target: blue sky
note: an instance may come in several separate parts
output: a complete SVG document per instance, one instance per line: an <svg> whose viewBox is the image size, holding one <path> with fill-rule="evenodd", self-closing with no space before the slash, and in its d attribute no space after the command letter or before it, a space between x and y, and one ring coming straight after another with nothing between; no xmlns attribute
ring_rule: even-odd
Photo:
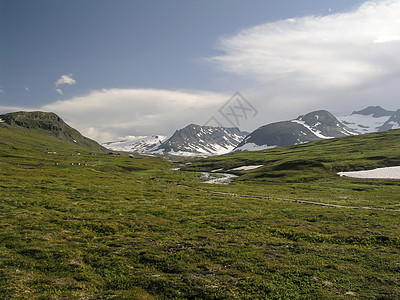
<svg viewBox="0 0 400 300"><path fill-rule="evenodd" d="M234 0L198 1L114 0L59 1L51 0L0 0L0 110L4 112L19 109L37 109L54 111L85 134L100 141L131 135L168 134L190 122L199 123L207 121L236 91L240 91L259 111L257 118L242 125L248 130L270 122L293 117L313 109L335 109L339 112L362 108L370 104L381 105L389 109L397 109L397 81L400 73L399 62L393 57L399 47L398 1L323 0L244 1Z"/></svg>

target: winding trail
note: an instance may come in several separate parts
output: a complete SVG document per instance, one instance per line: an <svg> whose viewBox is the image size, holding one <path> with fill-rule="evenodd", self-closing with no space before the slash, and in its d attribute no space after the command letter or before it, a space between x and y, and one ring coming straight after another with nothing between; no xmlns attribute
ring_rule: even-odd
<svg viewBox="0 0 400 300"><path fill-rule="evenodd" d="M233 197L248 198L262 199L269 200L273 200L304 204L336 208L350 209L359 210L381 211L388 212L400 212L400 209L397 210L393 209L378 208L370 207L364 207L348 206L332 204L323 203L311 201L283 198L263 196L252 195L223 192L206 190L185 185L177 183L177 185L186 187L187 188L206 193L216 194L229 196Z"/></svg>
<svg viewBox="0 0 400 300"><path fill-rule="evenodd" d="M172 184L194 190L204 193L208 193L212 194L223 195L233 197L248 198L270 200L283 201L287 202L304 204L311 205L326 207L347 209L360 210L378 211L387 212L400 212L400 209L391 209L368 207L364 207L348 206L332 204L317 202L313 201L301 200L285 198L274 197L253 195L243 194L230 193L226 192L212 191L194 187L183 184L176 182L165 181L154 179L152 179L159 182L163 182L167 184ZM106 172L99 171L94 169L89 169L95 172L106 174Z"/></svg>

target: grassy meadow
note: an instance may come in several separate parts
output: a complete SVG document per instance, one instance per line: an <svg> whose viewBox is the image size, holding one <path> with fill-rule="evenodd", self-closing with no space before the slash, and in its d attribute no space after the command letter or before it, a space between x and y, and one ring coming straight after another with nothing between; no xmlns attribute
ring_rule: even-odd
<svg viewBox="0 0 400 300"><path fill-rule="evenodd" d="M338 171L400 165L400 131L324 141L251 153L242 153L205 159L177 160L166 157L107 155L103 152L90 150L24 129L0 124L0 299L400 299L400 188L398 180L368 180L341 178L334 174ZM226 170L239 166L261 164L265 166L256 170L235 172L238 176L231 185L211 185L202 183L199 171ZM349 206L354 208L329 207L286 201L279 198ZM265 200L257 196L272 197Z"/></svg>

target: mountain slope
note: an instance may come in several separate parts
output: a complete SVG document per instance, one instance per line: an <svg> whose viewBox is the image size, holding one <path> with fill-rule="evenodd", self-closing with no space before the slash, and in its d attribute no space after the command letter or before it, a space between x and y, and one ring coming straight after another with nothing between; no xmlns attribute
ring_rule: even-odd
<svg viewBox="0 0 400 300"><path fill-rule="evenodd" d="M261 150L273 147L290 145L302 143L310 141L318 140L318 137L309 130L302 125L294 122L288 121L283 121L266 125L261 127L257 129L245 138L238 146L234 151L255 150Z"/></svg>
<svg viewBox="0 0 400 300"><path fill-rule="evenodd" d="M399 109L391 115L389 119L381 126L380 126L378 131L385 131L395 129L399 129L400 127L400 109Z"/></svg>
<svg viewBox="0 0 400 300"><path fill-rule="evenodd" d="M157 148L168 137L159 135L154 135L152 136L146 136L132 137L132 138L120 141L110 142L103 143L102 146L112 150L129 152L146 153L151 152Z"/></svg>
<svg viewBox="0 0 400 300"><path fill-rule="evenodd" d="M321 139L326 139L358 134L342 124L331 114L327 111L321 110L309 113L294 120L278 122L262 126L254 131L243 140L234 151L256 150L260 150L273 147L291 145L304 143Z"/></svg>
<svg viewBox="0 0 400 300"><path fill-rule="evenodd" d="M393 111L388 111L379 106L371 106L359 111L353 111L352 115L338 117L339 120L349 128L362 134L380 131L385 131L381 128L395 112ZM387 126L384 128L390 128ZM384 130L390 130L386 129Z"/></svg>
<svg viewBox="0 0 400 300"><path fill-rule="evenodd" d="M228 128L220 127L202 126L194 124L190 124L184 128L176 131L171 137L164 142L152 152L162 154L186 155L186 156L226 154L233 150L243 139L248 133L240 131L238 128Z"/></svg>
<svg viewBox="0 0 400 300"><path fill-rule="evenodd" d="M35 111L37 112L16 112L0 115L0 124L6 124L12 127L21 127L47 136L56 138L62 141L71 143L91 150L100 151L105 151L106 149L94 141L81 135L77 130L71 127L62 120L59 116L54 113Z"/></svg>

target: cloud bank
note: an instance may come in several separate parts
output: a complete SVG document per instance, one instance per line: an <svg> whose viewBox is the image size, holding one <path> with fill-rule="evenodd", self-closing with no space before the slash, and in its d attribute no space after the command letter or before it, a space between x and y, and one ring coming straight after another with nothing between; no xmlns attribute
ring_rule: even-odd
<svg viewBox="0 0 400 300"><path fill-rule="evenodd" d="M221 104L228 99L227 95L201 91L179 91L148 89L104 89L94 91L84 96L75 97L68 100L59 101L43 106L41 110L56 112L61 116L72 126L77 128L84 134L98 141L103 142L130 135L149 135L156 134L167 135L178 129L191 123L204 123Z"/></svg>
<svg viewBox="0 0 400 300"><path fill-rule="evenodd" d="M288 19L249 28L232 37L222 38L219 42L217 48L225 53L210 59L223 71L250 78L261 83L268 83L285 80L296 86L304 88L322 89L355 88L384 79L400 70L400 58L398 54L400 49L400 1L370 1L365 3L352 12L322 16L310 16L294 19Z"/></svg>

